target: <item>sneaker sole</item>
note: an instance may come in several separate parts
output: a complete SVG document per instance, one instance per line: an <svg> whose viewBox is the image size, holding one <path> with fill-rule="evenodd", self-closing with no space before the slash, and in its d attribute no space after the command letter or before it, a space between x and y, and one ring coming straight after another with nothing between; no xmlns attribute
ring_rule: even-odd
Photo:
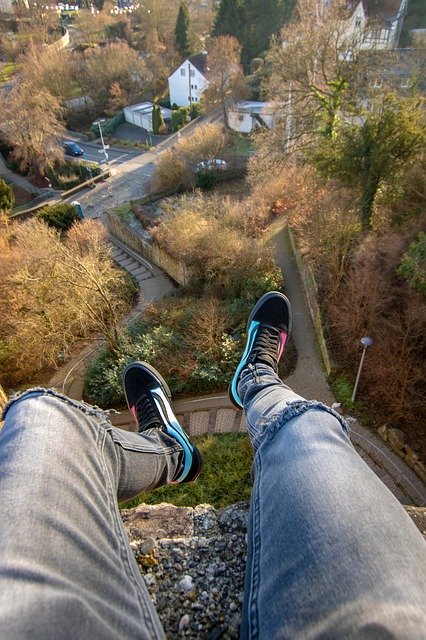
<svg viewBox="0 0 426 640"><path fill-rule="evenodd" d="M287 342L291 334L292 322L292 314L290 301L288 299L285 295L279 292L268 292L259 299L253 308L247 322L247 338L244 351L232 380L228 387L228 393L231 401L234 406L241 410L243 406L239 399L237 391L237 383L238 377L245 364L245 360L251 350L255 335L255 330L259 323L257 323L254 327L250 327L254 316L259 309L269 299L277 296L277 295L287 303L288 315Z"/></svg>

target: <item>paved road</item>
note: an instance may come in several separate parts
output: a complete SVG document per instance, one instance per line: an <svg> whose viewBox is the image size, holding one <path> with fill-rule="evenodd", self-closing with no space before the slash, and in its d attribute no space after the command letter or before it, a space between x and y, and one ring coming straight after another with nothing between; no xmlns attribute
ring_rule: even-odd
<svg viewBox="0 0 426 640"><path fill-rule="evenodd" d="M130 162L141 155L141 151L137 150L114 147L110 147L107 151L110 165L119 164ZM105 164L105 159L102 147L100 144L94 143L79 142L78 144L84 152L84 159L94 163ZM81 156L75 159L81 160Z"/></svg>
<svg viewBox="0 0 426 640"><path fill-rule="evenodd" d="M104 215L107 210L124 203L143 197L146 193L149 180L154 170L154 164L160 153L176 145L180 137L190 136L199 125L221 121L220 109L216 108L207 114L189 124L180 132L170 136L152 150L147 152L124 151L114 148L118 158L110 164L112 176L104 183L99 185L94 189L88 189L73 196L68 200L77 200L82 204L86 217L104 219ZM81 146L96 152L96 145L92 143L77 143ZM121 152L122 160L118 159Z"/></svg>

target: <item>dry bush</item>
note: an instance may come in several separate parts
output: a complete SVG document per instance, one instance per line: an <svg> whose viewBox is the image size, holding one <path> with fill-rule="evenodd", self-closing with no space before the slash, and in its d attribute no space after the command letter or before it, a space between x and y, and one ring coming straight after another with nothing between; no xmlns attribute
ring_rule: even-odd
<svg viewBox="0 0 426 640"><path fill-rule="evenodd" d="M220 340L227 327L227 320L223 308L216 297L211 296L203 301L202 308L198 309L188 328L187 339L187 343L189 351L203 353L211 361L217 361L220 351Z"/></svg>
<svg viewBox="0 0 426 640"><path fill-rule="evenodd" d="M249 231L254 236L260 235L274 219L281 218L288 223L297 235L302 253L308 256L327 288L331 285L336 287L343 277L348 256L359 235L360 226L352 192L335 181L324 182L311 167L289 162L265 181L259 181L256 175L251 174L248 179L252 185L252 194L243 202Z"/></svg>
<svg viewBox="0 0 426 640"><path fill-rule="evenodd" d="M173 150L166 150L161 153L156 163L155 169L150 182L149 189L151 194L160 193L166 191L173 191L178 192L192 188L194 184L194 175L189 169L184 159Z"/></svg>
<svg viewBox="0 0 426 640"><path fill-rule="evenodd" d="M194 276L193 285L194 289L222 297L241 297L251 285L254 297L260 288L259 282L265 277L265 287L281 286L272 258L271 252L263 248L258 248L255 241L243 233L245 210L237 212L231 205L230 200L221 201L219 197L204 197L198 192L194 194L186 195L178 200L171 198L162 204L165 214L161 222L152 232L153 237L169 252L192 268Z"/></svg>
<svg viewBox="0 0 426 640"><path fill-rule="evenodd" d="M228 143L229 138L221 125L217 124L208 124L197 128L189 137L182 137L177 146L177 153L183 157L186 162L191 163L196 163L202 160L208 160L219 156Z"/></svg>
<svg viewBox="0 0 426 640"><path fill-rule="evenodd" d="M0 381L8 387L31 378L44 367L56 367L60 351L67 357L76 341L83 340L97 332L102 332L111 346L118 341L118 319L125 309L127 304L123 297L123 276L114 266L104 242L105 232L102 225L91 220L76 225L70 230L67 240L63 242L56 231L36 219L25 223L2 228L2 259L0 263L0 293L3 303L0 309L0 354L1 368Z"/></svg>
<svg viewBox="0 0 426 640"><path fill-rule="evenodd" d="M395 275L402 255L412 238L412 234L401 236L392 233L381 236L371 236L365 239L354 254L346 280L328 301L326 305L329 326L332 331L334 345L341 359L351 366L355 375L360 353L359 339L364 335L370 335L374 340L363 373L363 393L375 401L376 405L383 408L383 422L398 424L401 420L404 429L411 428L414 435L426 399L420 395L425 372L421 364L424 360L424 334L426 322L426 306L420 295Z"/></svg>

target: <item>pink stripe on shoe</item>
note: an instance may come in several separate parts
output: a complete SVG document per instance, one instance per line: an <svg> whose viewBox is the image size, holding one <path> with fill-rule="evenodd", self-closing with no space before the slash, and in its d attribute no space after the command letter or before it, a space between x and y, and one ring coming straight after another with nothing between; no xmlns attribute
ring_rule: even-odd
<svg viewBox="0 0 426 640"><path fill-rule="evenodd" d="M136 422L138 422L137 415L136 411L135 406L131 406L133 407L130 407L130 411L132 414Z"/></svg>
<svg viewBox="0 0 426 640"><path fill-rule="evenodd" d="M281 357L287 340L287 335L285 332L281 331L280 332L280 346L278 356L278 361Z"/></svg>

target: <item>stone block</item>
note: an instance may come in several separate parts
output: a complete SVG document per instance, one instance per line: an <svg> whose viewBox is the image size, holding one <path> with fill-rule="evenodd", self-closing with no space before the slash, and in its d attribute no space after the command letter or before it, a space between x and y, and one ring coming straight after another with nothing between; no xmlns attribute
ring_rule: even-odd
<svg viewBox="0 0 426 640"><path fill-rule="evenodd" d="M388 429L386 425L384 425L378 428L378 433L381 438L386 442L388 441Z"/></svg>
<svg viewBox="0 0 426 640"><path fill-rule="evenodd" d="M388 442L393 449L397 452L399 452L404 448L405 444L405 438L404 433L399 429L393 428L388 430Z"/></svg>
<svg viewBox="0 0 426 640"><path fill-rule="evenodd" d="M415 463L414 469L415 471L423 481L424 482L426 483L426 468L425 464L419 461Z"/></svg>

